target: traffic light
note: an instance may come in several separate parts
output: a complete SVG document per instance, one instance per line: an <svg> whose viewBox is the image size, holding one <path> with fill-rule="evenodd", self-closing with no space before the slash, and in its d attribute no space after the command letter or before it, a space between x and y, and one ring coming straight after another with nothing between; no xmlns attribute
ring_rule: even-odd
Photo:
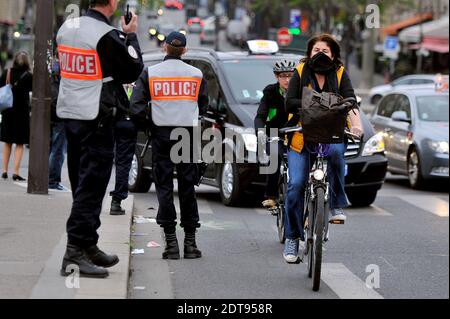
<svg viewBox="0 0 450 319"><path fill-rule="evenodd" d="M289 34L294 35L300 35L301 33L301 29L299 28L289 28L288 31L289 29Z"/></svg>

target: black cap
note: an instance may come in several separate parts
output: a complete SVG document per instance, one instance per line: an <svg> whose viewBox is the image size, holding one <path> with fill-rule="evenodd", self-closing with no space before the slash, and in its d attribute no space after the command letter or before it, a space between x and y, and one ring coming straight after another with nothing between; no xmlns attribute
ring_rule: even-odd
<svg viewBox="0 0 450 319"><path fill-rule="evenodd" d="M185 35L179 32L175 31L173 31L168 35L166 39L166 43L172 46L177 47L185 47L186 45L186 39Z"/></svg>

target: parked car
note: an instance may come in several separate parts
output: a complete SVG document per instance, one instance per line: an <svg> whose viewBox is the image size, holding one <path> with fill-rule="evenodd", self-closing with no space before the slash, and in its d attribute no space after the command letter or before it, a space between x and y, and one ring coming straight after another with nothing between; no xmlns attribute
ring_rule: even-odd
<svg viewBox="0 0 450 319"><path fill-rule="evenodd" d="M395 80L389 84L382 85L374 87L370 90L369 96L369 100L372 104L376 105L385 94L395 89L415 89L416 86L430 85L430 87L434 85L436 79L436 75L426 74L415 74L401 77Z"/></svg>
<svg viewBox="0 0 450 319"><path fill-rule="evenodd" d="M254 120L264 87L275 81L272 69L275 62L284 59L297 62L303 57L299 55L277 53L267 49L273 46L265 43L260 51L254 49L250 52L218 52L206 49L190 49L182 60L202 70L207 83L210 104L207 113L201 121L201 129L214 128L224 134L225 129L242 129L242 133L237 131L236 142L231 139L223 139L224 154L243 154L242 159L245 163L236 163L224 157L221 163L213 163L208 166L202 183L219 188L223 204L232 206L241 203L248 191L262 191L262 187L265 183L265 176L259 173L259 164L250 160L256 155L257 141L254 129ZM345 182L347 194L351 203L355 206L368 206L375 200L377 192L383 184L386 172L387 161L384 154L383 140L380 135L375 135L372 127L363 113L362 120L364 135L362 143L350 142L346 154L347 173ZM140 156L145 145L146 136L140 132L129 180L129 189L133 192L147 192L152 182L151 167L151 145L142 159ZM145 65L152 65L161 62L164 56L160 52L143 55Z"/></svg>
<svg viewBox="0 0 450 319"><path fill-rule="evenodd" d="M377 132L383 134L388 162L388 171L408 176L411 187L420 188L427 181L434 179L448 179L449 175L449 97L448 92L438 92L434 89L423 89L419 90L396 90L385 96L374 110L370 120Z"/></svg>

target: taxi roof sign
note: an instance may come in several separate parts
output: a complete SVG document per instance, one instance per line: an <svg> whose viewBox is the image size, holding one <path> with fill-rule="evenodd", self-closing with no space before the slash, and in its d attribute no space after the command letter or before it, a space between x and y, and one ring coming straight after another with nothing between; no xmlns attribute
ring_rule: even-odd
<svg viewBox="0 0 450 319"><path fill-rule="evenodd" d="M274 54L278 52L279 48L278 44L274 41L266 40L248 40L247 43L249 50L251 54Z"/></svg>

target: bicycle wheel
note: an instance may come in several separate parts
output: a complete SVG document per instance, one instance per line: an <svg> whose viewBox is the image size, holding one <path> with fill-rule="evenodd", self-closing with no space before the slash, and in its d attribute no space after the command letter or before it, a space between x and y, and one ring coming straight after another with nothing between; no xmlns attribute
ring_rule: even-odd
<svg viewBox="0 0 450 319"><path fill-rule="evenodd" d="M284 244L285 242L285 200L287 191L287 187L285 179L286 178L282 175L280 179L279 186L279 191L277 219L277 224L278 236L280 243Z"/></svg>
<svg viewBox="0 0 450 319"><path fill-rule="evenodd" d="M312 225L314 225L314 202L310 200L309 193L308 191L305 195L305 200L309 201L305 206L305 224L304 222L305 227L306 245L307 246L306 251L307 259L308 273L308 277L311 278L312 276L313 255L312 251L313 241L313 236Z"/></svg>
<svg viewBox="0 0 450 319"><path fill-rule="evenodd" d="M315 209L313 229L313 242L311 254L312 260L312 269L313 291L318 291L320 286L321 269L322 259L322 248L324 228L324 216L325 208L324 189L319 187L315 189L316 195L315 203L314 208Z"/></svg>

